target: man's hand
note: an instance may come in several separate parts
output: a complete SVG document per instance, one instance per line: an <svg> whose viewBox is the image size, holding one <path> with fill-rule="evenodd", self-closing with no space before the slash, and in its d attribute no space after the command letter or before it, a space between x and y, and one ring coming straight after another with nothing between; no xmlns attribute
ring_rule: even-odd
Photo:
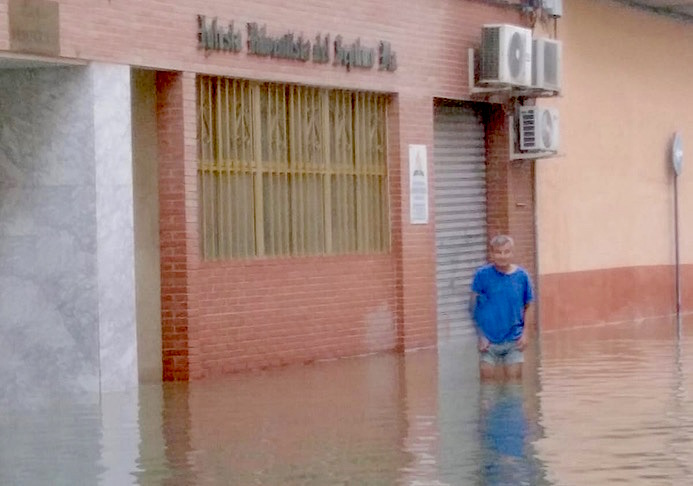
<svg viewBox="0 0 693 486"><path fill-rule="evenodd" d="M517 341L517 348L521 351L523 351L526 347L528 343L528 341L525 333L523 332L519 339Z"/></svg>
<svg viewBox="0 0 693 486"><path fill-rule="evenodd" d="M480 352L486 351L489 347L490 345L490 341L484 336L480 336L478 342L478 348Z"/></svg>

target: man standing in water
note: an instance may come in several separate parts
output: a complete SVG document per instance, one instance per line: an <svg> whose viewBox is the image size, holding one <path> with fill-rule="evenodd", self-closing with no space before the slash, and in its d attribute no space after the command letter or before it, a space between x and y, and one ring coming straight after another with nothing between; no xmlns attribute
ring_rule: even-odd
<svg viewBox="0 0 693 486"><path fill-rule="evenodd" d="M523 351L527 345L527 338L524 328L526 311L533 299L530 277L524 269L512 263L514 240L508 235L497 235L490 240L490 263L481 267L476 271L471 286L472 294L470 303L478 335L478 347L480 354L480 375L482 380L497 378L519 379L522 373Z"/></svg>

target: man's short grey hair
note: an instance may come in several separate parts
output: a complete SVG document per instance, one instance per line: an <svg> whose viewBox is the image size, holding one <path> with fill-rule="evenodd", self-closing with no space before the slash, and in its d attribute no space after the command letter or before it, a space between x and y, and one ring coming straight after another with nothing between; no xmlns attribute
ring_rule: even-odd
<svg viewBox="0 0 693 486"><path fill-rule="evenodd" d="M501 234L502 235L497 235L493 237L490 241L490 248L497 248L505 245L509 243L512 248L514 246L514 242L513 238L507 235Z"/></svg>

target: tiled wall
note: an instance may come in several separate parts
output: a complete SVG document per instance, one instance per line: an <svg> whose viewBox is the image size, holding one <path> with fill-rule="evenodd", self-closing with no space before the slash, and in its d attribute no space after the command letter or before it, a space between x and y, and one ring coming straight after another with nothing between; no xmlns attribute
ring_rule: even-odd
<svg viewBox="0 0 693 486"><path fill-rule="evenodd" d="M130 386L135 383L134 280L132 273L132 205L129 102L129 68L96 65L87 67L54 67L28 70L20 69L0 71L0 337L0 403L42 404L50 398L64 394L94 398L94 392Z"/></svg>
<svg viewBox="0 0 693 486"><path fill-rule="evenodd" d="M93 91L94 155L96 194L97 249L97 275L99 314L99 335L101 391L112 391L126 389L137 383L137 361L135 299L133 202L130 67L92 63L90 68Z"/></svg>

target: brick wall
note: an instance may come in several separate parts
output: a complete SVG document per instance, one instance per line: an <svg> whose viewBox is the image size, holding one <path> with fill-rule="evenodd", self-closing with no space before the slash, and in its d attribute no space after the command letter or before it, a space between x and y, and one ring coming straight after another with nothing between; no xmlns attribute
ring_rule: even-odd
<svg viewBox="0 0 693 486"><path fill-rule="evenodd" d="M2 1L0 4L0 18L3 21L0 21L0 50L4 50L9 49L9 33L8 10L8 5L7 1Z"/></svg>
<svg viewBox="0 0 693 486"><path fill-rule="evenodd" d="M498 104L489 105L485 113L487 172L487 222L489 239L498 234L507 234L513 237L515 244L514 252L517 263L525 268L532 278L535 289L537 289L536 266L535 213L534 182L534 162L527 160L510 161L508 114L509 107ZM527 317L527 323L533 326L536 322L536 311L533 307Z"/></svg>
<svg viewBox="0 0 693 486"><path fill-rule="evenodd" d="M120 0L116 1L60 0L60 44L62 57L126 64L166 71L183 71L233 76L242 78L313 84L391 92L409 91L443 98L462 99L467 97L467 48L479 44L481 25L485 23L523 23L518 10L474 1L448 0L427 1L413 0L355 0L348 2L333 0L312 0L296 3L273 0L193 0L165 3L160 0ZM232 22L247 38L245 23L252 22L267 26L268 34L281 35L290 31L313 40L318 33L342 36L347 43L359 38L364 46L377 47L378 40L390 41L397 54L398 68L394 73L354 69L347 73L345 68L327 64L263 58L242 53L205 52L197 48L197 14L218 18L221 23ZM9 47L7 28L7 0L0 0L0 49Z"/></svg>
<svg viewBox="0 0 693 486"><path fill-rule="evenodd" d="M437 336L435 275L436 261L435 241L433 186L434 174L432 170L433 164L433 101L430 97L412 94L401 94L399 98L395 129L398 133L399 155L395 165L399 173L396 180L401 210L395 222L395 227L400 234L397 248L400 273L398 280L398 300L400 304L401 333L399 345L402 350L435 345ZM409 191L408 144L425 144L427 148L429 172L429 225L409 225Z"/></svg>
<svg viewBox="0 0 693 486"><path fill-rule="evenodd" d="M413 89L406 89L399 73L389 73L392 85L387 88L395 91L389 111L389 172L392 230L392 251L385 255L359 255L200 262L197 228L197 181L195 175L195 131L193 75L161 76L176 81L159 95L175 96L161 113L176 113L178 124L161 124L163 150L176 150L177 162L162 155L162 180L175 173L177 184L163 185L162 200L171 203L162 205L162 250L164 379L196 379L229 372L395 349L403 350L436 345L436 320L434 197L432 183L430 196L431 224L409 225L408 145L414 143L427 145L431 182L433 178L433 94L464 97L466 78L453 70L432 75L423 65L432 61L424 55L406 50L419 48L400 37L405 50L398 52L401 61L411 54L413 62L400 71L408 71ZM489 225L492 232L499 228L516 236L521 263L533 269L526 260L534 249L525 246L533 242L533 230L524 231L524 214L532 214L532 203L517 211L510 201L514 197L525 197L527 179L521 167L510 170L507 158L507 135L504 111L496 106L488 120L489 192ZM463 69L464 50L453 30L443 30L445 39L435 35L437 25L421 30L431 44L444 43L431 51L443 58L433 61ZM355 72L349 79L360 87L379 89L383 73L370 73L371 78ZM331 76L313 72L311 80L318 84L331 84ZM279 80L292 81L291 65ZM420 88L430 80L436 81L425 89ZM474 24L469 30L476 32L481 28ZM488 7L476 6L477 11L487 11ZM343 35L348 25L343 24L339 29ZM453 50L460 59L451 60ZM311 73L313 66L303 66Z"/></svg>
<svg viewBox="0 0 693 486"><path fill-rule="evenodd" d="M182 76L176 73L160 72L156 76L157 98L157 129L159 168L159 179L161 262L161 291L162 352L164 379L188 380L188 308L189 278L185 236L186 228L185 203L183 108L182 104L183 82Z"/></svg>
<svg viewBox="0 0 693 486"><path fill-rule="evenodd" d="M190 328L196 316L191 306L192 278L199 259L197 240L197 224L196 125L195 76L189 73L158 72L156 78L157 100L157 133L159 172L160 252L161 264L162 354L164 380L188 380L190 357L198 350L190 338Z"/></svg>
<svg viewBox="0 0 693 486"><path fill-rule="evenodd" d="M394 270L390 255L374 256L351 255L340 257L313 257L219 262L206 262L196 271L191 300L199 311L199 316L191 320L190 335L197 352L190 362L191 379L233 371L258 368L387 350L395 347L394 292Z"/></svg>
<svg viewBox="0 0 693 486"><path fill-rule="evenodd" d="M195 379L226 372L394 349L404 350L436 344L435 245L433 167L433 98L469 99L466 65L468 48L478 46L482 23L523 23L517 10L479 2L452 0L429 1L312 0L298 4L267 0L198 0L164 5L156 0L124 0L95 4L90 0L61 0L61 54L66 57L129 64L158 70L157 91L161 217L162 329L164 376L166 380ZM205 73L244 78L386 92L394 95L389 116L389 174L393 247L389 254L243 260L220 262L201 262L199 251L196 157L196 111L194 73ZM277 37L290 31L312 39L317 34L341 35L348 44L360 38L361 44L376 48L379 40L389 41L397 54L398 68L395 72L353 69L349 73L341 66L255 57L246 53L200 52L196 43L198 14L234 22L246 40L245 22L257 22ZM507 141L502 109L489 119L489 228L514 233L524 266L532 251L526 217L534 206L513 206L516 201L526 201L527 167L508 168ZM429 225L409 225L408 144L426 144L428 151L431 218ZM0 28L8 21L0 4ZM0 47L6 44L7 34L0 29Z"/></svg>

